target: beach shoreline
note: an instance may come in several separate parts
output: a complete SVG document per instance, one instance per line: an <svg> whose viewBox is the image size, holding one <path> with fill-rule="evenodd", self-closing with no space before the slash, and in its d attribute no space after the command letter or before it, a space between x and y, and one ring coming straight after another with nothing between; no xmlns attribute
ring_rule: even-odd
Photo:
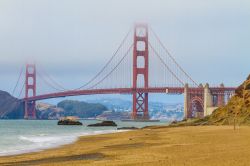
<svg viewBox="0 0 250 166"><path fill-rule="evenodd" d="M34 147L26 149L20 149L16 150L8 151L4 153L0 153L0 157L16 156L19 155L32 153L39 152L43 152L41 151L52 149L59 148L63 146L73 144L78 141L79 138L86 136L92 136L97 135L108 134L122 132L121 130L106 130L102 131L91 131L79 134L73 136L68 135L62 136L66 138L65 139L60 141L61 142L54 143L50 143L49 145L41 147ZM21 139L30 139L25 137Z"/></svg>
<svg viewBox="0 0 250 166"><path fill-rule="evenodd" d="M147 125L159 125L166 124L165 121L161 122L153 123L139 123L127 122L115 121L118 127L88 127L89 124L94 124L100 122L95 120L90 120L80 121L84 124L81 126L63 126L57 125L57 120L34 120L29 121L25 120L11 120L13 121L5 120L0 120L0 134L1 132L0 141L0 156L4 156L20 154L24 153L41 151L45 149L49 149L58 147L67 144L73 143L81 136L100 134L110 133L117 132L121 132L121 130L116 130L120 128L128 129L133 126L136 128L141 128Z"/></svg>
<svg viewBox="0 0 250 166"><path fill-rule="evenodd" d="M85 136L81 137L74 143L56 148L33 153L11 156L0 157L0 165L84 165L167 165L193 165L210 165L230 165L228 166L237 164L243 165L247 165L250 161L249 157L245 157L250 155L250 143L249 139L250 135L250 127L246 126L241 126L238 130L234 131L232 126L206 126L184 127L176 127L172 128L165 126L155 126L137 130L117 133L96 135L92 136Z"/></svg>

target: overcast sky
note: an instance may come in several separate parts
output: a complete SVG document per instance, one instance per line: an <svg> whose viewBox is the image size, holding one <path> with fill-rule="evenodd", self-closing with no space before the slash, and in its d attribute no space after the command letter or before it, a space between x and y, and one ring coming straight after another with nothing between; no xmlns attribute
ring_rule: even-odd
<svg viewBox="0 0 250 166"><path fill-rule="evenodd" d="M195 81L203 83L208 82L213 85L218 84L222 82L226 85L235 86L244 80L250 72L250 0L0 0L0 89L11 92L14 86L20 69L27 59L34 59L38 62L46 66L49 73L65 86L72 88L78 87L96 73L107 61L118 46L122 39L135 22L147 22L155 31L179 63L191 76Z"/></svg>

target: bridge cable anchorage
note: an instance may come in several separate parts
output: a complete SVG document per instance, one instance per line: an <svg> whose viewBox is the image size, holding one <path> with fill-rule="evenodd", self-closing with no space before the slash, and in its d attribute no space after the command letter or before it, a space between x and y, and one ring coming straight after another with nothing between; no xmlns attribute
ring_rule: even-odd
<svg viewBox="0 0 250 166"><path fill-rule="evenodd" d="M165 51L168 55L173 61L182 72L191 80L194 85L198 87L199 86L198 83L195 82L185 71L177 62L172 55L164 45L161 41L158 36L150 26L149 27L149 28L152 33L160 44Z"/></svg>
<svg viewBox="0 0 250 166"><path fill-rule="evenodd" d="M109 76L113 73L125 58L126 57L130 54L129 53L133 47L134 44L132 44L129 48L125 54L115 67L105 76L99 81L88 89L91 89L97 86L98 85Z"/></svg>
<svg viewBox="0 0 250 166"><path fill-rule="evenodd" d="M12 92L12 96L14 96L15 92L20 81L21 77L23 73L24 67L22 67L19 73L19 76L15 86Z"/></svg>
<svg viewBox="0 0 250 166"><path fill-rule="evenodd" d="M45 70L41 69L44 75L51 81L51 83L54 83L54 85L56 85L58 89L60 88L62 91L66 91L70 89L63 88L65 87L58 83L57 81L54 80ZM60 87L58 88L58 87Z"/></svg>
<svg viewBox="0 0 250 166"><path fill-rule="evenodd" d="M154 49L150 43L151 42L147 42L149 43L149 46L157 56L167 69L177 80L178 81L184 86L186 84L184 82L180 80L177 76L169 67L160 56L156 50Z"/></svg>
<svg viewBox="0 0 250 166"><path fill-rule="evenodd" d="M42 80L43 81L45 81L43 82L49 86L49 87L58 91L62 92L64 90L59 89L53 85L49 82L43 77L42 76L38 71L37 74Z"/></svg>
<svg viewBox="0 0 250 166"><path fill-rule="evenodd" d="M113 54L111 58L109 60L99 72L91 79L86 83L80 87L76 89L73 90L79 90L85 87L95 80L97 77L101 75L101 74L107 67L112 61L116 56L120 49L121 49L125 42L128 38L128 37L132 30L132 28L130 28L128 32L125 36L121 43L120 44L118 48Z"/></svg>

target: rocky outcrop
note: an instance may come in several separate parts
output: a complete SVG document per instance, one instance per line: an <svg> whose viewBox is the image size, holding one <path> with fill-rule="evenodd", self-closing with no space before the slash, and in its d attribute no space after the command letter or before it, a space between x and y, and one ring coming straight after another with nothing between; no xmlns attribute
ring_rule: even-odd
<svg viewBox="0 0 250 166"><path fill-rule="evenodd" d="M214 111L214 113L210 116L209 121L209 122L217 124L230 124L234 123L235 118L238 122L238 123L245 124L250 124L250 75L249 75L246 81L245 81L236 89L235 94L229 101L228 104L223 107L221 107Z"/></svg>
<svg viewBox="0 0 250 166"><path fill-rule="evenodd" d="M58 125L82 125L82 123L76 120L70 119L63 119L58 121Z"/></svg>
<svg viewBox="0 0 250 166"><path fill-rule="evenodd" d="M24 115L24 107L23 103L16 98L12 96L8 93L3 91L0 91L0 119L22 119Z"/></svg>
<svg viewBox="0 0 250 166"><path fill-rule="evenodd" d="M104 121L100 123L92 124L88 125L88 127L98 127L107 126L111 126L116 127L117 125L115 122L111 121Z"/></svg>

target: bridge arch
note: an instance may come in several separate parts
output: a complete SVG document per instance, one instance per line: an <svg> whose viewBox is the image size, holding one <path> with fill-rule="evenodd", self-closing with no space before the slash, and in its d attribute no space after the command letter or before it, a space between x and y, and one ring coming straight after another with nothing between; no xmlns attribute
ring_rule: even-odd
<svg viewBox="0 0 250 166"><path fill-rule="evenodd" d="M204 113L204 99L203 101L202 97L198 96L195 96L191 98L190 103L190 107L189 109L191 117L203 117Z"/></svg>

